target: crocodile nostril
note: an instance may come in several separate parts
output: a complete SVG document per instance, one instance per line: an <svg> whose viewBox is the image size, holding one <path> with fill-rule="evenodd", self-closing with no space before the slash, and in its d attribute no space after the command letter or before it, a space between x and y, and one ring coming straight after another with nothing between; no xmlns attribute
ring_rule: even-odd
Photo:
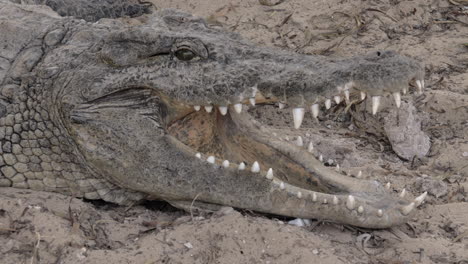
<svg viewBox="0 0 468 264"><path fill-rule="evenodd" d="M377 56L381 57L379 56L381 56L381 52L379 51L377 51Z"/></svg>

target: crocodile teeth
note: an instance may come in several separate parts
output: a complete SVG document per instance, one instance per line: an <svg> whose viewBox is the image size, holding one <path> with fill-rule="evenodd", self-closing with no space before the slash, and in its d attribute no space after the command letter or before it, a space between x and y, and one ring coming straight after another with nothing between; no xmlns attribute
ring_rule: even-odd
<svg viewBox="0 0 468 264"><path fill-rule="evenodd" d="M404 96L407 92L407 88L403 88L402 93Z"/></svg>
<svg viewBox="0 0 468 264"><path fill-rule="evenodd" d="M356 204L354 196L350 195L347 197L346 206L349 210L353 210L355 208Z"/></svg>
<svg viewBox="0 0 468 264"><path fill-rule="evenodd" d="M308 148L308 152L312 153L313 149L314 149L312 141L310 142L309 143Z"/></svg>
<svg viewBox="0 0 468 264"><path fill-rule="evenodd" d="M336 171L340 171L340 167L339 164L336 164L336 168L335 169Z"/></svg>
<svg viewBox="0 0 468 264"><path fill-rule="evenodd" d="M211 113L212 112L213 106L206 106L204 107L206 111L206 112Z"/></svg>
<svg viewBox="0 0 468 264"><path fill-rule="evenodd" d="M325 106L327 110L331 108L331 100L330 99L326 99L325 104Z"/></svg>
<svg viewBox="0 0 468 264"><path fill-rule="evenodd" d="M255 98L249 98L249 103L253 106L255 106L256 103Z"/></svg>
<svg viewBox="0 0 468 264"><path fill-rule="evenodd" d="M246 166L245 167L245 163L241 162L238 167L238 170L245 170Z"/></svg>
<svg viewBox="0 0 468 264"><path fill-rule="evenodd" d="M377 113L380 103L380 96L373 96L372 99L372 115L375 115Z"/></svg>
<svg viewBox="0 0 468 264"><path fill-rule="evenodd" d="M252 166L251 171L251 172L256 173L260 172L260 167L258 162L256 161L255 161Z"/></svg>
<svg viewBox="0 0 468 264"><path fill-rule="evenodd" d="M200 159L201 159L201 153L196 153L195 156L196 157Z"/></svg>
<svg viewBox="0 0 468 264"><path fill-rule="evenodd" d="M224 160L222 164L222 165L224 168L228 168L230 166L230 162L228 160Z"/></svg>
<svg viewBox="0 0 468 264"><path fill-rule="evenodd" d="M312 201L315 202L317 201L317 196L315 192L312 194Z"/></svg>
<svg viewBox="0 0 468 264"><path fill-rule="evenodd" d="M199 105L195 105L194 107L195 111L199 111L201 108L201 106Z"/></svg>
<svg viewBox="0 0 468 264"><path fill-rule="evenodd" d="M281 182L280 185L280 189L282 190L286 189L285 188L284 182Z"/></svg>
<svg viewBox="0 0 468 264"><path fill-rule="evenodd" d="M416 80L417 87L418 93L418 94L422 94L423 85L421 81L420 80Z"/></svg>
<svg viewBox="0 0 468 264"><path fill-rule="evenodd" d="M323 156L321 154L319 157L319 161L322 162L323 162Z"/></svg>
<svg viewBox="0 0 468 264"><path fill-rule="evenodd" d="M297 194L297 196L299 199L302 198L302 193L299 191Z"/></svg>
<svg viewBox="0 0 468 264"><path fill-rule="evenodd" d="M227 114L228 110L228 107L226 106L219 106L218 108L220 112L223 116Z"/></svg>
<svg viewBox="0 0 468 264"><path fill-rule="evenodd" d="M364 212L364 208L361 204L361 206L359 206L357 212L358 210L358 213L362 214Z"/></svg>
<svg viewBox="0 0 468 264"><path fill-rule="evenodd" d="M319 105L317 104L313 104L311 107L311 111L314 118L317 118L319 113Z"/></svg>
<svg viewBox="0 0 468 264"><path fill-rule="evenodd" d="M303 141L301 136L298 136L296 141L296 145L300 147L304 146L303 145Z"/></svg>
<svg viewBox="0 0 468 264"><path fill-rule="evenodd" d="M273 172L272 168L269 168L268 172L267 170L266 178L272 180L273 178Z"/></svg>
<svg viewBox="0 0 468 264"><path fill-rule="evenodd" d="M357 175L356 177L358 178L362 178L362 171L360 170Z"/></svg>
<svg viewBox="0 0 468 264"><path fill-rule="evenodd" d="M391 186L391 183L389 182L387 182L385 186L386 189L389 190Z"/></svg>
<svg viewBox="0 0 468 264"><path fill-rule="evenodd" d="M293 111L293 117L294 125L295 129L299 129L302 123L304 117L305 111L305 109L303 108L294 108Z"/></svg>
<svg viewBox="0 0 468 264"><path fill-rule="evenodd" d="M212 164L216 163L215 162L215 157L214 156L210 156L207 158L207 162L211 163Z"/></svg>
<svg viewBox="0 0 468 264"><path fill-rule="evenodd" d="M360 97L362 101L363 100L366 98L366 93L361 91L360 93Z"/></svg>
<svg viewBox="0 0 468 264"><path fill-rule="evenodd" d="M350 97L350 93L349 90L345 90L344 92L345 98L346 101L349 102Z"/></svg>
<svg viewBox="0 0 468 264"><path fill-rule="evenodd" d="M234 108L236 113L240 114L242 111L242 104L240 103L236 104L234 104Z"/></svg>
<svg viewBox="0 0 468 264"><path fill-rule="evenodd" d="M278 103L279 109L284 109L285 108L285 104L284 104L280 102Z"/></svg>
<svg viewBox="0 0 468 264"><path fill-rule="evenodd" d="M399 195L400 198L404 198L406 194L406 189L404 189L406 188L402 189L401 193Z"/></svg>
<svg viewBox="0 0 468 264"><path fill-rule="evenodd" d="M338 196L333 196L333 198L332 202L334 205L338 205L339 201L337 197Z"/></svg>
<svg viewBox="0 0 468 264"><path fill-rule="evenodd" d="M334 96L334 100L336 104L339 104L341 101L341 97L339 96Z"/></svg>
<svg viewBox="0 0 468 264"><path fill-rule="evenodd" d="M409 205L405 206L403 206L400 210L402 214L406 216L407 215L415 208L415 202L410 203Z"/></svg>
<svg viewBox="0 0 468 264"><path fill-rule="evenodd" d="M383 215L383 211L384 210L380 209L377 211L377 215L380 217L384 216Z"/></svg>
<svg viewBox="0 0 468 264"><path fill-rule="evenodd" d="M425 192L419 196L414 199L414 201L416 205L417 206L421 205L424 201L427 195L427 191Z"/></svg>
<svg viewBox="0 0 468 264"><path fill-rule="evenodd" d="M394 94L393 92L393 98L394 96L395 103L398 109L399 107L400 109L401 101L401 96L399 92L395 92Z"/></svg>

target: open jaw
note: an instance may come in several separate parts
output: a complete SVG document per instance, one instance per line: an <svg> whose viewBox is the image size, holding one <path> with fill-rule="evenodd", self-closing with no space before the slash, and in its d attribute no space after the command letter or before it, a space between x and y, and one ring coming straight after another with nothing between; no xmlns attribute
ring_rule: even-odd
<svg viewBox="0 0 468 264"><path fill-rule="evenodd" d="M213 197L202 195L195 200L203 202L228 205L268 213L300 218L322 219L365 227L376 228L384 228L406 222L414 213L414 209L424 201L426 192L413 200L405 199L406 191L396 194L391 194L389 184L383 185L376 181L362 179L360 173L352 177L344 175L322 164L322 157L314 153L313 142L305 142L299 137L292 142L284 141L273 135L269 128L252 119L245 109L261 104L275 104L281 108L285 105L274 97L266 96L257 91L256 95L230 106L190 105L175 102L180 116L169 121L167 130L172 139L190 148L180 149L199 161L200 165L214 167L217 173L227 175L238 182L244 181L248 184L233 184L232 189L245 186L245 190L232 190L238 195L237 199L232 199L229 195ZM366 91L359 91L352 82L337 90L336 95L321 102L316 101L308 107L291 107L293 122L296 129L300 128L305 113L309 112L316 119L322 104L328 110L332 104L348 103L354 100L359 101L366 100ZM376 95L371 98L373 115L377 113L381 95ZM413 79L409 84L417 88L417 93L421 93L424 86L424 81ZM401 95L398 91L393 94L395 107L400 108ZM402 88L402 92L406 93L408 86Z"/></svg>

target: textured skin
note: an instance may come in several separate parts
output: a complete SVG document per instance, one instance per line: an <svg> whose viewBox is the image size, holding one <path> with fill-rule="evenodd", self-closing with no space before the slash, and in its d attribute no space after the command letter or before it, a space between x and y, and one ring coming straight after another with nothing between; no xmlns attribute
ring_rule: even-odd
<svg viewBox="0 0 468 264"><path fill-rule="evenodd" d="M189 144L190 130L184 130L184 121L198 131L194 121L202 117L188 105L208 105L223 106L244 101L254 94L253 85L270 101L283 101L294 106L306 106L337 94L336 87L352 80L359 89L373 95L399 91L410 82L423 77L422 67L414 60L389 52L384 52L340 60L302 55L255 46L243 40L237 35L208 27L203 20L172 10L164 10L141 19L141 24L130 26L119 20L104 20L94 23L60 15L83 17L88 21L96 21L104 16L119 17L122 13L132 16L148 12L144 5L135 13L133 8L121 8L123 1L117 1L117 12L95 13L91 7L99 1L88 1L85 7L78 2L68 5L63 1L44 1L54 8L58 3L71 9L57 9L59 15L45 6L13 4L0 0L0 82L0 172L0 186L60 192L90 199L101 199L120 204L130 204L146 199L162 199L184 209L196 198L198 207L209 208L221 204L264 212L304 218L322 218L367 227L386 227L405 222L411 215L402 215L398 210L407 201L392 197L379 183L349 178L328 170L304 150L265 136L246 114L221 117L218 113L204 116L203 125L211 124L208 130L200 130L213 144ZM214 166L195 158L193 145L202 152L218 154L227 159L240 161L261 156L263 164L272 164L285 159L283 175L280 171L273 182L257 174ZM217 139L228 138L240 145L244 144L262 153L231 151L228 144L215 144L214 136L209 138L210 130ZM353 194L366 211L360 214L345 207L343 203L347 194ZM320 193L320 200L332 201L334 194L339 198L338 206L333 207L326 203L313 204L311 190ZM175 55L182 49L190 49L198 56L190 61L182 61ZM280 188L279 180L290 180L284 191ZM385 209L385 215L378 217L375 210ZM177 135L177 126L186 136ZM299 190L303 197L296 197Z"/></svg>

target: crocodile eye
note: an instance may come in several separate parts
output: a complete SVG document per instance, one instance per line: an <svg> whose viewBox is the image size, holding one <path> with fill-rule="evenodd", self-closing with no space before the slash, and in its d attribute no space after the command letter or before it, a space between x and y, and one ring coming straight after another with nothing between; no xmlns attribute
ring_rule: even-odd
<svg viewBox="0 0 468 264"><path fill-rule="evenodd" d="M194 52L186 48L182 48L182 49L177 50L174 55L180 60L185 61L189 61L193 59L198 56L194 53Z"/></svg>

